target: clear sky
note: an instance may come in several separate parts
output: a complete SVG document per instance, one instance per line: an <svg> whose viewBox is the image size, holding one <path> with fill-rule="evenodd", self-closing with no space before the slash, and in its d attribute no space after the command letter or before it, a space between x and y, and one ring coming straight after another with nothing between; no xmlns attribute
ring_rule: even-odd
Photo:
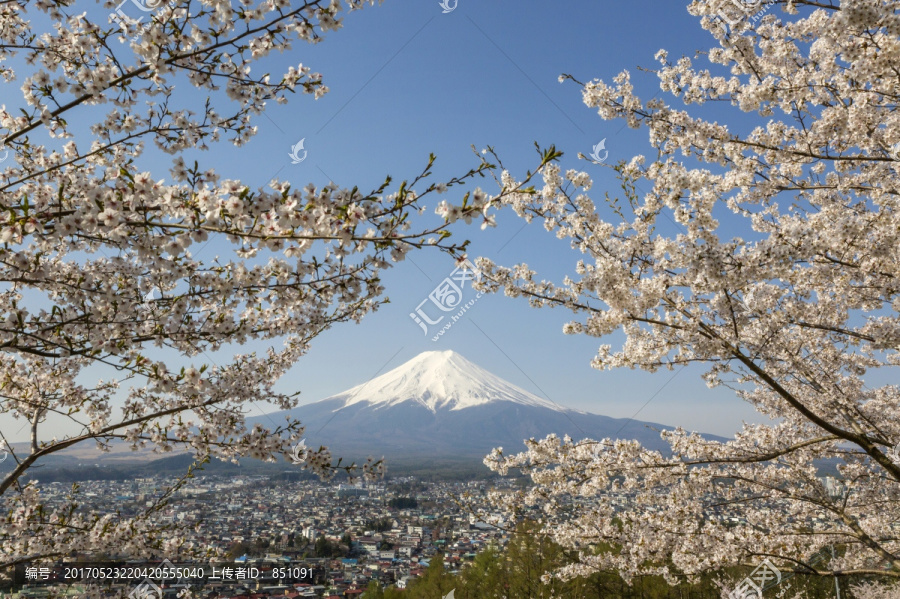
<svg viewBox="0 0 900 599"><path fill-rule="evenodd" d="M583 103L578 85L557 82L562 72L582 80L609 79L628 68L639 95L645 100L659 93L657 78L637 67L655 68L654 54L664 47L672 60L712 47L714 40L686 10L687 0L613 2L592 0L562 2L461 0L446 14L437 0L387 0L384 4L345 15L344 27L316 46L301 44L259 66L274 74L300 62L323 74L331 91L318 101L307 95L295 95L286 106L273 104L256 122L260 133L242 149L223 143L197 156L202 165L257 188L276 177L301 187L310 182L320 186L332 181L343 187L376 188L388 173L397 181L417 175L431 153L437 154L436 181L462 174L477 163L470 147L494 147L513 174L521 177L538 162L533 144L555 145L564 152L562 167L588 170L594 178L593 198L617 192L619 184L608 168L576 158L604 139L610 163L653 152L645 130L629 130L619 121L604 121ZM453 268L452 259L433 251L422 251L387 272L384 280L391 303L358 324L339 325L316 340L310 353L279 383L279 391L302 392L302 403L319 400L388 371L423 351L452 349L507 380L557 404L616 417L630 417L728 436L758 415L726 389L709 390L699 377L700 369L650 374L640 371L599 372L589 367L598 345L609 341L561 334L570 314L557 310L534 310L525 301L498 296L484 296L435 342L409 316ZM538 223L527 225L510 213L500 215L497 228L482 231L476 226L455 229L455 237L473 239L470 256L484 255L508 266L525 261L544 277L559 282L579 258ZM752 122L734 107L705 108L707 116L743 127ZM170 159L148 154L142 158L156 178L165 178ZM292 165L290 150L302 138L307 159ZM492 180L478 182L487 192L497 191ZM459 200L465 191L455 187L446 197ZM433 317L438 313L426 304L423 308ZM202 252L216 254L212 244ZM468 289L464 301L475 297Z"/></svg>
<svg viewBox="0 0 900 599"><path fill-rule="evenodd" d="M583 103L578 85L558 83L560 73L570 73L580 80L609 79L623 69L630 70L639 95L648 99L659 91L657 80L637 67L655 68L654 53L665 47L673 58L711 47L713 41L680 1L605 2L580 0L561 3L460 0L453 11L445 14L437 0L387 0L384 4L348 15L343 28L315 47L299 46L278 61L303 63L323 73L331 92L317 102L304 95L284 106L273 106L259 122L260 132L247 148L215 150L231 176L262 182L276 175L302 185L306 181L372 188L388 173L399 179L415 176L431 151L437 155L437 177L458 175L475 164L470 147L494 146L510 170L521 176L536 163L533 141L564 150L563 168L587 169L594 177L594 197L619 187L609 170L577 159L578 152L589 154L593 145L605 138L610 162L652 152L645 131L626 129L622 122L604 121ZM315 341L312 351L281 383L281 390L302 390L302 402L318 400L384 372L426 350L451 349L516 384L562 405L618 417L632 417L729 436L757 413L726 390L710 391L698 377L699 370L650 374L639 371L599 372L588 366L601 340L561 334L567 312L531 309L525 301L498 296L483 296L455 325L435 342L408 317L454 266L446 256L420 252L388 273L384 280L392 303L357 325L340 325ZM473 226L455 233L474 240L470 256L485 255L509 265L525 261L545 276L560 281L578 258L537 223L528 226L509 213L485 233ZM309 155L301 164L290 164L289 148L302 138ZM727 112L741 123L745 117L735 109ZM427 304L422 308L434 318L439 313ZM492 183L484 180L483 187L492 192Z"/></svg>

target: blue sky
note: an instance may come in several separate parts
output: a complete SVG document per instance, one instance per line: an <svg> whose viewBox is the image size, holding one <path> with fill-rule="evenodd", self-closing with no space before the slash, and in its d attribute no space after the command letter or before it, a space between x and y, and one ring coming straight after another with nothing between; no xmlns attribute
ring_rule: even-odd
<svg viewBox="0 0 900 599"><path fill-rule="evenodd" d="M609 80L622 69L630 69L638 94L647 99L659 91L655 76L639 72L637 66L653 68L655 51L665 47L673 58L710 46L713 40L679 2L568 2L557 4L460 0L455 10L444 15L438 1L389 0L382 5L348 15L343 28L315 47L299 46L276 61L285 64L301 62L323 73L331 92L317 102L304 95L271 109L258 122L259 134L246 148L215 148L217 168L236 178L261 182L275 176L303 185L306 181L372 188L388 173L398 180L416 175L432 152L437 155L436 177L459 175L475 164L470 147L494 146L510 170L520 175L535 165L534 141L564 150L563 168L587 169L594 177L594 198L619 187L608 169L576 159L605 137L610 162L652 152L645 131L626 129L622 122L604 121L582 103L580 87L556 81L563 71L583 81L598 78ZM278 386L284 391L302 391L302 402L320 399L380 374L427 350L452 349L523 388L563 405L618 417L632 417L726 435L738 430L742 420L756 420L756 413L727 390L709 391L694 370L650 374L640 371L598 372L588 366L601 340L560 333L570 314L557 310L534 310L525 301L485 295L436 342L407 316L454 267L446 256L422 251L388 272L384 280L392 303L358 324L340 325L316 340L312 350ZM485 255L509 265L524 261L549 278L560 280L578 258L537 223L529 225L509 214L499 219L499 227L482 232L476 226L455 231L457 236L473 239L470 256ZM287 152L301 138L309 155L300 165L292 165Z"/></svg>
<svg viewBox="0 0 900 599"><path fill-rule="evenodd" d="M276 177L300 187L312 182L320 186L332 181L343 187L376 188L388 173L397 181L418 175L431 153L436 154L435 181L462 174L477 164L470 147L493 146L514 175L521 176L538 163L533 142L563 150L562 167L588 170L594 178L593 198L618 191L619 183L608 168L576 159L605 138L609 164L640 154L653 155L645 130L629 130L620 121L604 121L583 103L578 85L557 82L562 72L581 80L608 79L627 68L639 95L646 100L658 93L657 79L637 67L655 68L654 53L666 47L672 60L712 47L714 40L686 10L687 0L614 2L578 0L553 4L531 0L514 3L491 0L460 0L452 12L444 14L438 0L388 0L383 4L346 15L343 29L329 33L319 45L296 44L291 52L271 57L258 68L277 74L300 62L323 74L331 91L318 101L307 95L294 95L286 106L274 104L255 122L260 133L242 149L222 143L196 156L204 167L257 188ZM423 351L452 349L507 380L561 405L617 417L630 417L728 436L759 415L726 389L709 390L699 377L700 369L650 374L640 371L598 372L588 366L602 340L561 334L571 314L558 310L534 310L525 301L496 295L484 296L436 342L408 316L453 268L452 259L435 251L417 252L383 276L391 302L361 323L339 325L315 340L311 352L278 384L278 391L301 392L302 403L319 400L388 371ZM503 213L496 229L457 228L454 236L473 239L469 256L485 255L508 266L525 261L545 277L559 282L579 258L538 223L527 225L510 213ZM715 118L745 126L752 121L733 107L705 108ZM171 158L148 153L141 159L157 178L164 178ZM291 164L290 148L302 138L308 155L301 164ZM446 197L459 201L465 191L456 187ZM491 180L478 182L487 192L497 191ZM212 243L203 254L218 252Z"/></svg>

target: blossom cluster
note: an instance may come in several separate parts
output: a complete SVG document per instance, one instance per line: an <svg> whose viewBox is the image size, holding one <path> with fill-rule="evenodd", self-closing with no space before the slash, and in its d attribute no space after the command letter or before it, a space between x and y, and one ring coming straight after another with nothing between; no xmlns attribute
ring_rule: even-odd
<svg viewBox="0 0 900 599"><path fill-rule="evenodd" d="M101 516L84 510L76 492L66 506L44 506L38 481L25 475L49 455L83 442L107 451L113 442L160 452L188 450L199 459L284 459L304 433L303 424L292 420L273 430L245 423L248 403L266 403L285 410L296 406L296 397L274 391L274 384L304 355L313 339L336 324L358 321L387 301L380 274L414 249L431 247L457 256L466 244L450 242L449 221L411 225L411 216L425 211L428 196L442 195L492 166L487 162L443 184L423 184L435 159L412 181L393 186L390 178L370 192L333 185L303 187L278 180L258 189L185 161L185 154L226 138L239 146L254 134L253 118L271 101L281 102L298 89L317 98L327 91L321 75L302 63L278 77L252 74L252 66L273 52L291 49L292 42L315 43L342 24L340 13L374 4L374 0L307 0L300 2L237 0L175 1L154 11L150 24L131 31L132 25L93 19L64 0L0 3L0 74L6 87L21 79L21 103L0 105L0 146L16 156L0 172L0 410L32 433L27 448L10 444L9 469L0 476L0 505L5 516L0 532L0 566L79 552L166 553L181 540L152 522L153 506L136 518ZM299 465L327 479L339 471L372 479L385 473L382 460L344 466L324 447L306 451ZM174 158L167 177L137 167L148 141ZM272 344L264 351L229 355L249 342ZM61 417L78 433L53 435ZM199 112L186 109L199 95L208 97Z"/></svg>
<svg viewBox="0 0 900 599"><path fill-rule="evenodd" d="M718 44L704 54L671 62L665 50L657 53L659 88L677 102L639 99L627 70L608 81L582 83L584 102L605 119L618 119L647 130L656 158L637 156L614 167L625 189L624 198L590 199L590 175L549 163L540 170L544 185L533 193L502 193L498 202L529 221L537 220L580 255L572 275L557 283L543 278L525 264L510 267L479 259L485 289L527 299L535 307L563 307L576 315L563 332L617 340L617 345L600 344L593 368L677 369L692 364L705 365L704 379L709 386L727 385L771 423L746 425L729 441L717 441L679 429L662 432L669 452L650 451L634 441L549 439L528 441L526 452L508 456L497 449L484 463L500 473L522 468L536 485L520 494L495 497L510 513L525 504L544 510L547 534L580 557L555 575L570 577L613 567L626 577L661 573L674 583L682 576L770 559L783 571L900 576L900 546L894 526L900 514L900 468L891 451L900 443L900 387L874 375L900 363L900 114L897 110L900 28L895 3L879 0L846 0L839 3L784 1L757 20L746 20L726 37L715 17L727 0L695 0L687 7ZM702 104L725 102L759 122L747 134L706 118ZM632 506L622 513L602 497L609 491L627 492ZM818 467L827 461L838 464L838 483L826 489ZM808 559L830 545L840 547L834 559L814 566ZM597 500L573 514L573 497ZM504 172L504 190L520 185Z"/></svg>

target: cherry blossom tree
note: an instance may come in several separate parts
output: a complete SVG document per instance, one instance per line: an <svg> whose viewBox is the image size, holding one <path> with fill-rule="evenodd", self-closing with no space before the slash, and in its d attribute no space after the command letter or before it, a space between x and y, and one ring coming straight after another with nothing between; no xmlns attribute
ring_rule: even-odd
<svg viewBox="0 0 900 599"><path fill-rule="evenodd" d="M540 170L544 185L527 193L505 170L498 178L505 194L491 205L510 208L527 221L536 220L579 255L573 275L554 283L523 264L509 268L481 258L484 286L542 307L560 307L575 313L563 332L615 339L600 347L590 366L602 370L626 367L650 372L701 364L709 387L726 385L771 421L746 425L725 443L677 428L661 432L671 452L650 451L633 440L549 438L526 441L527 451L511 455L498 448L484 462L499 474L521 469L535 485L520 493L494 496L510 516L525 506L539 506L546 515L544 531L578 558L555 575L567 578L612 568L628 579L645 574L663 574L670 582L732 566L756 567L766 560L780 573L900 579L900 458L900 392L894 378L900 339L900 19L896 3L883 0L736 2L729 0L694 0L689 6L714 48L672 62L665 51L658 52L660 99L638 98L627 70L610 81L581 82L584 102L604 119L623 119L631 128L646 128L655 156L636 156L614 167L625 192L598 200L588 197L592 182L587 172L563 171L555 161ZM734 110L732 123L710 121L704 107L712 103ZM825 485L820 467L837 464L837 484ZM611 498L626 495L628 508L620 511Z"/></svg>
<svg viewBox="0 0 900 599"><path fill-rule="evenodd" d="M110 19L110 3L94 17L70 0L0 1L0 67L5 89L0 114L0 152L13 156L0 170L0 311L0 411L5 419L0 438L9 454L0 473L0 567L79 552L115 551L121 554L184 556L203 549L186 545L183 533L156 525L153 515L192 473L173 483L171 491L137 517L95 513L81 506L77 486L63 505L45 506L36 479L25 476L46 457L83 442L107 450L113 441L165 453L177 448L191 451L199 460L250 457L270 461L289 455L323 478L341 470L371 478L383 471L381 461L341 466L324 447L298 450L303 424L291 420L273 431L245 425L247 402L267 402L283 410L297 405L295 397L274 391L274 383L303 355L314 338L337 323L358 321L385 301L379 273L414 249L430 247L458 255L467 244L451 242L444 223L414 228L410 218L424 209L426 197L439 195L483 172L484 164L444 183L429 183L434 156L414 179L393 187L390 178L370 192L333 185L299 187L278 180L259 190L186 161L183 156L222 139L242 146L255 132L252 121L270 101L283 102L297 90L317 98L327 91L321 76L300 64L279 76L255 75L250 68L274 51L289 50L294 42L316 43L341 26L341 10L354 11L375 1L181 0L157 6L148 20ZM169 174L154 176L137 166L148 142L174 158ZM481 215L486 197L466 198L452 208L466 219ZM10 421L31 432L27 450L7 441ZM247 342L272 341L269 351L232 354ZM63 420L78 434L53 435ZM21 85L21 100L9 91Z"/></svg>
<svg viewBox="0 0 900 599"><path fill-rule="evenodd" d="M891 599L895 596L897 591L896 587L890 587L887 585L881 585L870 582L868 582L852 587L852 590L854 599Z"/></svg>

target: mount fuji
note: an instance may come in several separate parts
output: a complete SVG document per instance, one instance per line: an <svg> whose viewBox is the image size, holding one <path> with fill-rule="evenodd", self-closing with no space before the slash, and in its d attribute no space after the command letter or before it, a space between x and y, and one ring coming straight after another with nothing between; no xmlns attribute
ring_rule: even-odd
<svg viewBox="0 0 900 599"><path fill-rule="evenodd" d="M389 372L331 397L287 411L248 419L248 423L280 421L285 414L300 420L306 427L305 438L308 446L326 445L337 456L356 458L360 456L483 457L496 447L503 447L506 453L524 451L524 440L532 437L540 439L552 433L562 436L567 434L575 439L607 437L637 439L649 448L663 450L669 447L660 440L658 431L663 425L626 419L618 419L565 408L522 389L500 378L452 351L427 351Z"/></svg>

